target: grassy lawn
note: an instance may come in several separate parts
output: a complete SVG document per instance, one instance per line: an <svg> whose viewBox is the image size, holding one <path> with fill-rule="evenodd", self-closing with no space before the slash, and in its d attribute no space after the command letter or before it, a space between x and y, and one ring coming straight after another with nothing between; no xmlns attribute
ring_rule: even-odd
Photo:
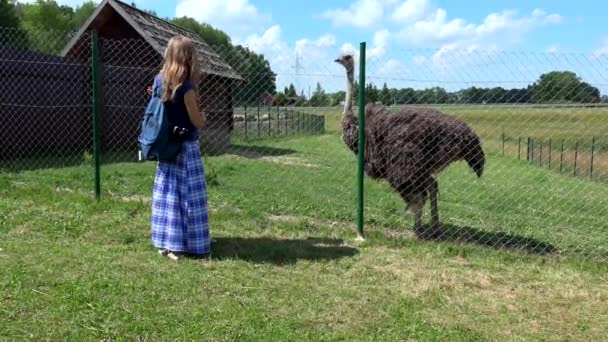
<svg viewBox="0 0 608 342"><path fill-rule="evenodd" d="M461 163L450 168L440 177L440 207L447 238L442 241L419 241L411 232L412 219L399 199L385 184L366 181L366 242L354 242L356 160L333 134L314 137L294 137L241 145L227 154L204 158L209 181L212 233L217 240L211 260L184 260L177 263L161 258L149 243L149 201L155 166L151 163L106 164L102 170L104 198L98 203L91 199L91 167L84 166L0 174L0 314L0 337L7 339L66 339L83 340L109 338L248 340L496 340L519 339L546 340L603 340L608 332L608 235L606 229L608 186L545 170L489 150L487 174L479 180Z"/></svg>

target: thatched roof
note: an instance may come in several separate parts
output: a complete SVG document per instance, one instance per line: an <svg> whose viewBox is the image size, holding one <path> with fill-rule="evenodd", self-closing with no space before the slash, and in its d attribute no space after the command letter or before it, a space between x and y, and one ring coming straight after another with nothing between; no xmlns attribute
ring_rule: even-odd
<svg viewBox="0 0 608 342"><path fill-rule="evenodd" d="M198 50L202 72L206 74L210 74L233 79L242 80L244 79L239 75L201 38L197 35L191 32L118 0L104 0L100 4L62 51L61 56L66 56L79 40L84 33L94 29L98 29L108 21L101 17L111 15L107 13L116 13L123 19L149 44L163 57L165 49L170 38L176 35L182 35L192 39ZM107 11L108 7L115 11Z"/></svg>

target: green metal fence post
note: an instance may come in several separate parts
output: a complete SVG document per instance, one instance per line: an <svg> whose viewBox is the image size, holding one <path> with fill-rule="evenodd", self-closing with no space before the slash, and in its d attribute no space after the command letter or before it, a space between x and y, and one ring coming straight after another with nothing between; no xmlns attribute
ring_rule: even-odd
<svg viewBox="0 0 608 342"><path fill-rule="evenodd" d="M358 239L363 241L364 237L363 231L364 221L364 148L365 144L364 140L365 124L365 119L364 115L365 109L365 88L366 80L365 76L366 64L366 42L360 42L359 64L360 68L359 67L358 112L358 171L357 175L358 203L357 217Z"/></svg>
<svg viewBox="0 0 608 342"><path fill-rule="evenodd" d="M575 144L575 149L574 166L573 175L576 176L577 174L577 165L578 153L579 141L577 140Z"/></svg>
<svg viewBox="0 0 608 342"><path fill-rule="evenodd" d="M92 55L92 61L91 65L92 69L92 103L93 125L93 146L94 168L95 198L99 200L101 193L100 168L100 136L99 107L100 103L99 99L100 95L100 84L99 75L100 71L99 60L99 54L98 31L92 31L91 41Z"/></svg>
<svg viewBox="0 0 608 342"><path fill-rule="evenodd" d="M518 160L521 160L521 137L518 137Z"/></svg>
<svg viewBox="0 0 608 342"><path fill-rule="evenodd" d="M247 140L248 132L248 125L247 110L247 106L245 103L244 110L244 118L245 126L244 124L245 132L245 140Z"/></svg>
<svg viewBox="0 0 608 342"><path fill-rule="evenodd" d="M260 104L258 104L257 111L257 120L256 125L257 123L257 133L258 139L260 136L260 123L261 125L260 118Z"/></svg>
<svg viewBox="0 0 608 342"><path fill-rule="evenodd" d="M561 145L560 161L560 165L559 168L560 174L562 173L563 169L564 150L564 140L562 140Z"/></svg>
<svg viewBox="0 0 608 342"><path fill-rule="evenodd" d="M549 169L551 169L552 155L552 139L549 139L549 148L548 165Z"/></svg>
<svg viewBox="0 0 608 342"><path fill-rule="evenodd" d="M594 164L594 157L596 141L596 137L594 136L592 141L591 152L590 171L590 179L593 180Z"/></svg>

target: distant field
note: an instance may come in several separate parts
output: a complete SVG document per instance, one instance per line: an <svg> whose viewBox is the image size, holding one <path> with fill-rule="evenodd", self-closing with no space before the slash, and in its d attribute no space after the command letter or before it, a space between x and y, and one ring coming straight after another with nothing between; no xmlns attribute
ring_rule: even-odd
<svg viewBox="0 0 608 342"><path fill-rule="evenodd" d="M608 108L581 107L549 108L529 106L508 106L478 105L474 106L448 105L435 105L431 106L463 119L477 130L483 138L499 138L503 132L510 137L528 137L561 139L572 140L577 138L590 140L594 136L601 139L608 135ZM330 119L327 128L331 130L339 129L339 117L342 111L340 107L331 108L325 107L317 109L305 107L303 110L327 115Z"/></svg>
<svg viewBox="0 0 608 342"><path fill-rule="evenodd" d="M593 164L594 162L593 180L608 182L608 107L539 107L523 105L446 105L442 106L436 105L434 107L464 120L481 136L485 147L502 153L504 136L504 150L506 155L525 160L527 152L527 137L532 139L534 164L560 172L560 158L562 173L574 175L576 157L576 175L582 177L590 177L592 144L595 137ZM340 107L331 108L325 107L316 109L304 109L326 116L326 129L331 132L340 131L340 118L342 110ZM564 147L561 156L562 142ZM541 139L543 151L541 153Z"/></svg>

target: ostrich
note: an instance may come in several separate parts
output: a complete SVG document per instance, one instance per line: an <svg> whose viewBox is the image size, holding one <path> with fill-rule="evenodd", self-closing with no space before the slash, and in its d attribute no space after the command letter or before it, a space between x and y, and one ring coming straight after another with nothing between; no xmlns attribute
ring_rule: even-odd
<svg viewBox="0 0 608 342"><path fill-rule="evenodd" d="M411 209L415 217L414 231L419 234L425 234L422 223L423 208L428 196L431 204L431 228L440 229L438 202L439 187L435 175L442 171L452 163L461 160L465 161L478 177L482 176L485 163L485 156L478 136L466 123L432 108L404 108L395 113L390 113L383 105L367 104L365 110L365 138L364 171L367 176L375 180L385 179L406 203L406 210ZM353 112L353 88L355 63L352 55L348 54L334 60L345 68L347 81L344 109L342 117L342 140L353 153L358 154L358 118Z"/></svg>

